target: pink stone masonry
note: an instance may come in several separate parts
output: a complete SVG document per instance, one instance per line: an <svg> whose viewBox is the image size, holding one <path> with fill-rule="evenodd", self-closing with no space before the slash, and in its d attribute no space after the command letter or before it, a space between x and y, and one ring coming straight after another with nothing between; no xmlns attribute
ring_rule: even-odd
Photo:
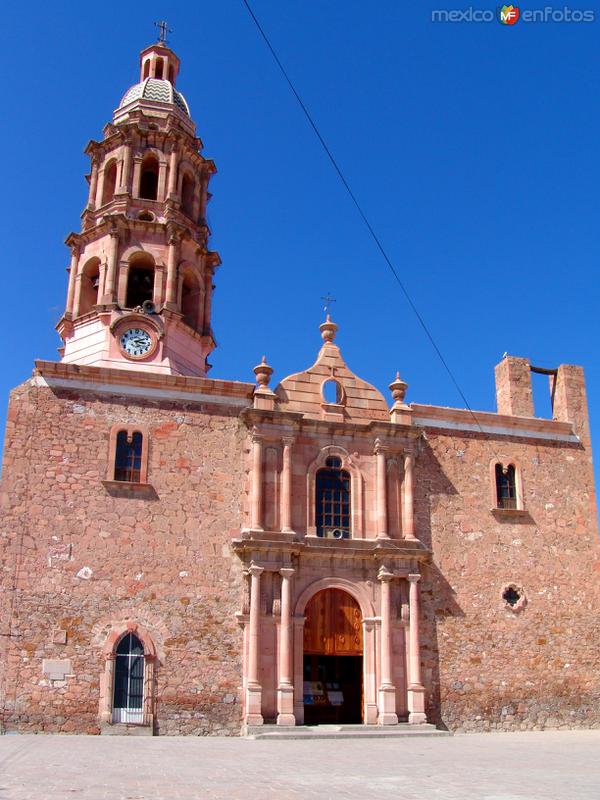
<svg viewBox="0 0 600 800"><path fill-rule="evenodd" d="M257 726L319 724L411 725L440 724L454 731L600 727L600 560L587 405L583 368L564 364L549 374L554 419L534 418L530 360L506 355L495 370L498 414L405 402L408 385L392 368L391 401L347 367L335 338L339 327L328 317L320 326L322 343L314 364L269 387L273 370L264 357L254 369L257 384L209 379L213 279L220 257L209 249L205 215L214 163L204 158L185 99L177 87L180 60L162 41L141 51L139 81L126 92L100 142L90 142L89 196L80 233L71 234L66 310L57 327L65 345L60 362L37 361L32 377L12 391L9 402L0 497L0 731L108 734L237 735Z"/></svg>

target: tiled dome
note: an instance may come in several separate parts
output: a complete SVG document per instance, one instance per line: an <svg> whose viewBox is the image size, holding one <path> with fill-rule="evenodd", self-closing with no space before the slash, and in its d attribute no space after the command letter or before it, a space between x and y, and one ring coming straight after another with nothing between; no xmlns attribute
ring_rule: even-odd
<svg viewBox="0 0 600 800"><path fill-rule="evenodd" d="M123 97L118 108L122 108L135 100L142 99L157 102L174 104L189 117L190 113L187 102L181 93L174 88L170 81L152 78L146 78L145 80L129 88Z"/></svg>

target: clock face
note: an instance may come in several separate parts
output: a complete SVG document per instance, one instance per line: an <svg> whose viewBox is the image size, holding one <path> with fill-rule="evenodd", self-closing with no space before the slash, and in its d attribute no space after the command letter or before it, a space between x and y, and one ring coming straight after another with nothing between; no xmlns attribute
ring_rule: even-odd
<svg viewBox="0 0 600 800"><path fill-rule="evenodd" d="M119 337L120 344L125 354L131 357L142 357L148 354L154 344L151 336L146 330L138 328L129 328Z"/></svg>

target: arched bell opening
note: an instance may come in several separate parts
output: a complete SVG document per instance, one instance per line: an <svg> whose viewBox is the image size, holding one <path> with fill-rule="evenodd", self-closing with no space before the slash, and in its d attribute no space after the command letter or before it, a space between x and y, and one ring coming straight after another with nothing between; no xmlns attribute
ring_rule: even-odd
<svg viewBox="0 0 600 800"><path fill-rule="evenodd" d="M105 168L103 190L101 204L104 205L110 202L113 198L116 190L117 172L117 162L113 159Z"/></svg>
<svg viewBox="0 0 600 800"><path fill-rule="evenodd" d="M157 158L153 155L149 155L144 158L142 163L140 180L139 197L143 199L153 200L157 200L159 173L159 163Z"/></svg>
<svg viewBox="0 0 600 800"><path fill-rule="evenodd" d="M200 314L200 308L203 303L203 297L201 291L200 283L196 275L188 268L183 273L181 281L181 285L180 308L183 315L183 321L189 326L195 330L199 328Z"/></svg>
<svg viewBox="0 0 600 800"><path fill-rule="evenodd" d="M77 317L91 312L98 302L99 296L100 274L100 260L97 258L92 258L86 263L82 269L80 279L81 282Z"/></svg>
<svg viewBox="0 0 600 800"><path fill-rule="evenodd" d="M350 724L363 722L363 651L362 614L358 602L347 592L338 588L329 588L317 592L308 603L305 610L303 663L304 697L304 724Z"/></svg>
<svg viewBox="0 0 600 800"><path fill-rule="evenodd" d="M194 201L196 186L194 178L187 173L183 175L181 187L181 208L183 213L188 217L193 218Z"/></svg>
<svg viewBox="0 0 600 800"><path fill-rule="evenodd" d="M125 303L126 308L135 308L141 306L147 301L154 301L155 262L151 255L146 253L140 253L134 255L130 261L127 278L127 285Z"/></svg>

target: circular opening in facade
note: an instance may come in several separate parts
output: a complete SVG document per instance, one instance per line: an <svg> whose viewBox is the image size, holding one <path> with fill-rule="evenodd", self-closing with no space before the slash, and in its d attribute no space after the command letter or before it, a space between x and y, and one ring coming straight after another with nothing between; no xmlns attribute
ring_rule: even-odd
<svg viewBox="0 0 600 800"><path fill-rule="evenodd" d="M155 216L151 211L145 210L141 211L138 215L138 219L142 221L146 221L153 222L155 221Z"/></svg>
<svg viewBox="0 0 600 800"><path fill-rule="evenodd" d="M509 584L504 587L502 591L502 598L506 604L506 608L515 612L520 611L526 604L527 600L524 592L522 588L517 586L514 584Z"/></svg>

